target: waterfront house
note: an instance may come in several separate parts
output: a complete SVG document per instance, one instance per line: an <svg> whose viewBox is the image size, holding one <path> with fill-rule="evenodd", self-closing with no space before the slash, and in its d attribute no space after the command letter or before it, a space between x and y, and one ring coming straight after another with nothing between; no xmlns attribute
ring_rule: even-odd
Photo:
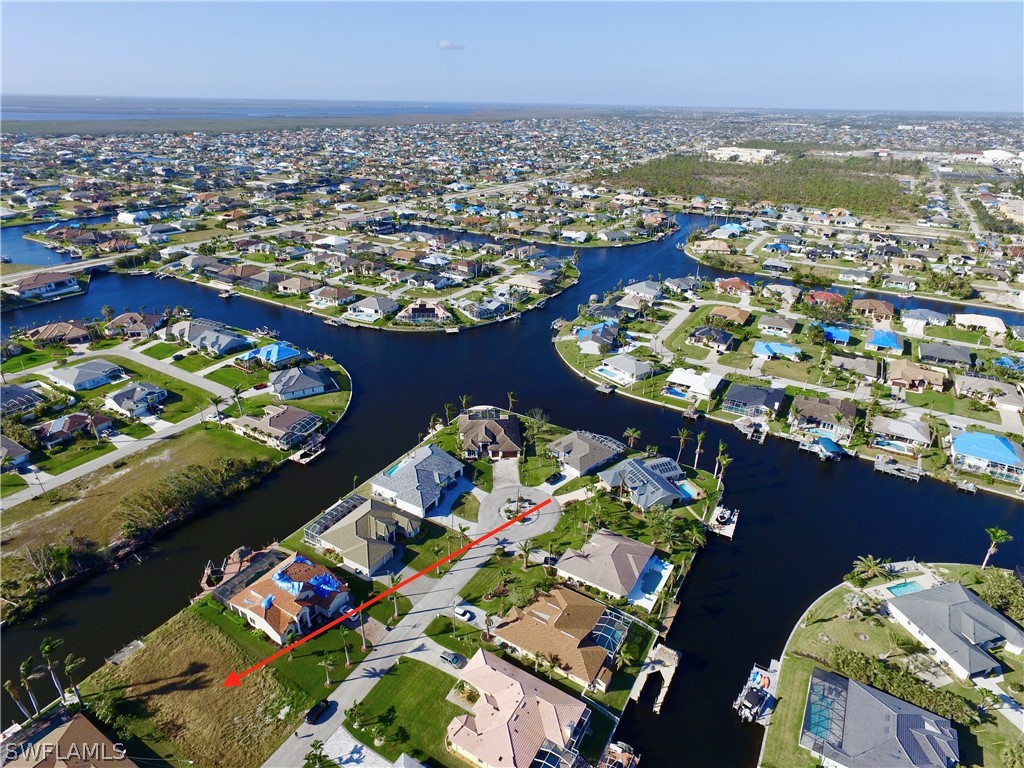
<svg viewBox="0 0 1024 768"><path fill-rule="evenodd" d="M721 293L740 296L753 294L753 289L747 282L737 277L731 277L727 278L717 278L714 283L717 291Z"/></svg>
<svg viewBox="0 0 1024 768"><path fill-rule="evenodd" d="M687 276L682 278L668 278L662 283L669 292L679 294L691 292L699 290L703 282L696 278Z"/></svg>
<svg viewBox="0 0 1024 768"><path fill-rule="evenodd" d="M901 319L909 335L917 337L921 337L925 335L925 328L929 325L943 326L947 324L948 320L948 316L942 313L927 309L916 309L904 309L901 313Z"/></svg>
<svg viewBox="0 0 1024 768"><path fill-rule="evenodd" d="M918 356L922 363L929 363L946 367L966 370L974 367L974 358L970 349L961 345L933 342L921 342L918 346Z"/></svg>
<svg viewBox="0 0 1024 768"><path fill-rule="evenodd" d="M352 602L348 587L327 568L296 554L232 596L228 604L230 609L244 618L252 626L262 631L276 643L283 645L289 635L299 636L313 629L313 619L320 616L331 620Z"/></svg>
<svg viewBox="0 0 1024 768"><path fill-rule="evenodd" d="M444 323L453 320L453 314L446 309L441 302L418 298L397 312L395 321L417 324L424 323Z"/></svg>
<svg viewBox="0 0 1024 768"><path fill-rule="evenodd" d="M93 358L77 365L60 368L56 368L43 372L44 376L63 388L78 392L97 388L114 382L124 377L124 372L122 368L101 358Z"/></svg>
<svg viewBox="0 0 1024 768"><path fill-rule="evenodd" d="M507 417L492 418L486 417L482 412L461 413L458 419L458 433L462 441L463 457L470 460L487 457L493 460L504 458L519 458L523 447L518 418L510 413Z"/></svg>
<svg viewBox="0 0 1024 768"><path fill-rule="evenodd" d="M695 370L687 368L676 368L671 372L666 381L666 393L675 396L692 397L694 401L709 400L717 390L723 381L723 376L710 372L699 373Z"/></svg>
<svg viewBox="0 0 1024 768"><path fill-rule="evenodd" d="M917 290L918 286L918 282L911 278L901 275L895 274L891 274L884 277L882 283L883 287L893 290L913 292Z"/></svg>
<svg viewBox="0 0 1024 768"><path fill-rule="evenodd" d="M617 599L626 598L634 590L655 554L655 548L618 533L605 529L599 529L579 550L567 549L555 564L556 572L561 578L589 586Z"/></svg>
<svg viewBox="0 0 1024 768"><path fill-rule="evenodd" d="M91 334L89 329L83 322L76 320L69 321L57 321L45 324L32 329L27 332L28 339L38 346L53 344L75 344L86 343L91 340Z"/></svg>
<svg viewBox="0 0 1024 768"><path fill-rule="evenodd" d="M318 547L341 560L343 566L363 577L371 577L381 571L395 555L403 540L414 537L420 532L421 518L403 511L378 499L363 499L359 497L350 497L362 501L353 509L349 510L351 499L342 500L324 513L324 517L328 519L335 509L344 514L338 521L319 534L314 542Z"/></svg>
<svg viewBox="0 0 1024 768"><path fill-rule="evenodd" d="M276 341L256 349L250 350L238 356L235 361L242 368L249 369L263 367L274 370L284 368L298 363L307 361L311 359L309 354L292 346L286 342Z"/></svg>
<svg viewBox="0 0 1024 768"><path fill-rule="evenodd" d="M513 275L506 284L512 287L521 289L532 295L538 295L548 293L552 290L553 282L551 278L530 273Z"/></svg>
<svg viewBox="0 0 1024 768"><path fill-rule="evenodd" d="M942 392L945 386L946 376L943 371L925 367L906 359L897 359L890 362L887 373L887 380L890 385L914 392L922 392L927 388Z"/></svg>
<svg viewBox="0 0 1024 768"><path fill-rule="evenodd" d="M883 765L900 766L904 768L952 768L959 763L958 734L951 721L889 694L846 677L815 667L810 677L799 741L800 746L807 749L828 768L864 768Z"/></svg>
<svg viewBox="0 0 1024 768"><path fill-rule="evenodd" d="M62 714L46 716L44 720L29 728L18 730L17 734L12 734L12 741L4 741L5 765L9 768L140 768L140 764L129 757L122 740L114 741L81 711L69 716L65 710ZM143 765L149 764L143 758Z"/></svg>
<svg viewBox="0 0 1024 768"><path fill-rule="evenodd" d="M214 355L223 355L245 349L251 344L245 337L226 327L223 323L202 318L196 318L176 323L165 331L167 337L189 346L198 351L205 351Z"/></svg>
<svg viewBox="0 0 1024 768"><path fill-rule="evenodd" d="M868 298L870 299L853 299L851 306L853 311L870 318L877 322L891 320L895 315L895 309L893 304L887 301Z"/></svg>
<svg viewBox="0 0 1024 768"><path fill-rule="evenodd" d="M503 314L508 311L508 306L505 302L497 298L491 297L483 299L479 302L469 302L462 307L463 311L472 318L477 321L488 319Z"/></svg>
<svg viewBox="0 0 1024 768"><path fill-rule="evenodd" d="M32 412L46 401L35 391L24 386L13 384L6 384L0 388L0 417L6 418Z"/></svg>
<svg viewBox="0 0 1024 768"><path fill-rule="evenodd" d="M717 317L731 324L742 326L746 324L751 315L750 311L739 307L731 306L716 306L708 313L708 317Z"/></svg>
<svg viewBox="0 0 1024 768"><path fill-rule="evenodd" d="M316 289L321 285L318 281L302 276L295 276L284 279L277 283L277 291L282 294L289 295L305 295Z"/></svg>
<svg viewBox="0 0 1024 768"><path fill-rule="evenodd" d="M616 347L619 331L619 323L615 320L608 320L588 327L577 330L577 344L580 352L584 354L594 354L598 355L607 353Z"/></svg>
<svg viewBox="0 0 1024 768"><path fill-rule="evenodd" d="M794 333L797 325L796 321L790 318L777 315L765 314L758 319L757 326L759 330L762 334L787 337Z"/></svg>
<svg viewBox="0 0 1024 768"><path fill-rule="evenodd" d="M264 271L258 266L250 264L236 264L218 270L215 275L216 279L223 282L232 283L238 283Z"/></svg>
<svg viewBox="0 0 1024 768"><path fill-rule="evenodd" d="M988 475L1007 482L1018 483L1024 478L1024 450L1021 445L1004 436L980 432L963 432L952 438L950 450L952 465L968 472Z"/></svg>
<svg viewBox="0 0 1024 768"><path fill-rule="evenodd" d="M1007 331L1006 325L1002 319L994 316L974 313L958 313L953 315L954 325L959 328L974 330L981 330L991 337L1005 335Z"/></svg>
<svg viewBox="0 0 1024 768"><path fill-rule="evenodd" d="M646 459L628 459L598 473L601 483L609 489L613 489L641 510L645 511L655 504L671 506L685 499L679 487L685 478L685 471L673 460L664 456Z"/></svg>
<svg viewBox="0 0 1024 768"><path fill-rule="evenodd" d="M320 364L302 365L274 371L269 374L269 387L279 400L291 400L320 394L338 389L338 386L331 372L324 366Z"/></svg>
<svg viewBox="0 0 1024 768"><path fill-rule="evenodd" d="M836 398L813 398L802 395L796 395L789 411L788 422L794 430L828 438L839 444L848 444L853 434L854 424L857 417L857 409L854 403Z"/></svg>
<svg viewBox="0 0 1024 768"><path fill-rule="evenodd" d="M836 306L842 306L844 299L843 295L832 291L809 291L803 294L803 302L810 305L826 304Z"/></svg>
<svg viewBox="0 0 1024 768"><path fill-rule="evenodd" d="M289 450L304 442L323 426L323 420L318 416L295 406L271 404L266 406L262 416L244 415L234 419L231 423L232 428L238 433L283 451Z"/></svg>
<svg viewBox="0 0 1024 768"><path fill-rule="evenodd" d="M651 304L664 298L660 285L657 281L649 280L633 283L624 287L623 291L628 295L632 295Z"/></svg>
<svg viewBox="0 0 1024 768"><path fill-rule="evenodd" d="M161 387L147 382L132 382L125 387L108 395L104 402L105 407L118 413L131 418L140 418L154 413L156 406L167 399L169 393Z"/></svg>
<svg viewBox="0 0 1024 768"><path fill-rule="evenodd" d="M290 278L284 273L262 270L247 277L242 278L237 281L238 286L245 289L258 292L277 292L277 286L281 283Z"/></svg>
<svg viewBox="0 0 1024 768"><path fill-rule="evenodd" d="M30 451L26 449L15 441L4 434L0 434L0 471L7 471L11 469L16 469L29 463L30 457Z"/></svg>
<svg viewBox="0 0 1024 768"><path fill-rule="evenodd" d="M370 480L371 492L377 497L411 514L422 517L439 504L447 488L455 484L464 471L464 465L434 444L419 447Z"/></svg>
<svg viewBox="0 0 1024 768"><path fill-rule="evenodd" d="M870 271L861 269L851 268L845 268L839 271L838 279L842 281L851 282L856 284L865 285L870 282L872 275Z"/></svg>
<svg viewBox="0 0 1024 768"><path fill-rule="evenodd" d="M41 424L32 429L42 448L49 450L61 444L72 441L76 435L85 433L95 437L112 426L112 420L106 415L99 413L90 415L81 412L64 414L59 417Z"/></svg>
<svg viewBox="0 0 1024 768"><path fill-rule="evenodd" d="M871 351L887 354L903 354L904 343L897 333L887 330L876 329L872 330L870 337L865 344L865 348Z"/></svg>
<svg viewBox="0 0 1024 768"><path fill-rule="evenodd" d="M121 336L127 338L147 338L166 323L166 316L162 314L152 313L126 312L111 319L104 328L104 335L108 337Z"/></svg>
<svg viewBox="0 0 1024 768"><path fill-rule="evenodd" d="M733 334L721 328L710 326L702 326L695 329L688 337L691 342L714 350L720 354L731 349L734 341Z"/></svg>
<svg viewBox="0 0 1024 768"><path fill-rule="evenodd" d="M619 457L627 446L613 438L584 431L575 431L556 439L548 444L547 453L558 460L560 471L568 477L580 477L598 468Z"/></svg>
<svg viewBox="0 0 1024 768"><path fill-rule="evenodd" d="M1024 630L959 583L949 583L892 598L888 602L888 608L893 619L917 640L929 648L932 656L962 680L1002 674L1002 667L990 651L1001 646L1006 652L1019 656L1024 652Z"/></svg>
<svg viewBox="0 0 1024 768"><path fill-rule="evenodd" d="M531 768L535 766L575 766L581 763L577 748L589 728L590 711L582 701L487 651L479 648L459 675L460 684L474 693L470 712L458 715L447 725L445 746L461 760L483 768Z"/></svg>
<svg viewBox="0 0 1024 768"><path fill-rule="evenodd" d="M41 272L17 281L7 290L19 299L47 299L66 294L79 292L81 288L73 275L59 272Z"/></svg>
<svg viewBox="0 0 1024 768"><path fill-rule="evenodd" d="M785 394L783 390L772 388L759 387L741 384L733 382L729 387L724 396L722 407L726 412L757 418L766 417L770 419L777 414L782 404Z"/></svg>
<svg viewBox="0 0 1024 768"><path fill-rule="evenodd" d="M790 306L800 298L802 291L798 286L775 283L765 285L762 291L762 295L766 297L777 297L781 302L783 306Z"/></svg>
<svg viewBox="0 0 1024 768"><path fill-rule="evenodd" d="M932 434L930 427L924 422L909 418L893 418L882 416L875 416L871 422L870 430L877 436L873 446L889 450L896 448L899 453L908 453L931 446Z"/></svg>
<svg viewBox="0 0 1024 768"><path fill-rule="evenodd" d="M524 608L513 607L499 622L493 631L494 636L520 653L532 658L541 654L557 656L558 672L584 688L592 686L605 691L613 673L610 664L625 634L623 622L611 609L592 599L563 586L556 586L547 592L541 592Z"/></svg>
<svg viewBox="0 0 1024 768"><path fill-rule="evenodd" d="M713 239L700 239L689 244L689 247L696 253L726 255L731 252L730 246L721 240Z"/></svg>
<svg viewBox="0 0 1024 768"><path fill-rule="evenodd" d="M636 358L629 354L624 353L605 359L594 371L603 377L621 385L628 386L651 376L653 372L653 366L647 362Z"/></svg>
<svg viewBox="0 0 1024 768"><path fill-rule="evenodd" d="M401 307L396 301L387 297L379 296L371 296L351 304L345 314L353 319L365 322L375 322L398 312Z"/></svg>
<svg viewBox="0 0 1024 768"><path fill-rule="evenodd" d="M356 295L350 290L344 287L327 285L316 289L310 292L311 304L317 308L326 308L346 305L351 303L356 300Z"/></svg>

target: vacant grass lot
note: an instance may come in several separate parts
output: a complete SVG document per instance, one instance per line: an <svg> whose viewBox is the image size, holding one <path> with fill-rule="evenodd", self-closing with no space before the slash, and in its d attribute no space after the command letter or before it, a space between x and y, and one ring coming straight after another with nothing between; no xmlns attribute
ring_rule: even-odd
<svg viewBox="0 0 1024 768"><path fill-rule="evenodd" d="M183 359L173 362L172 365L185 371L194 373L200 370L210 367L219 361L218 359L209 357L201 352L194 354L188 354Z"/></svg>
<svg viewBox="0 0 1024 768"><path fill-rule="evenodd" d="M55 361L61 361L71 353L67 347L43 347L36 349L26 341L18 341L24 350L22 353L3 362L0 366L0 371L7 373L13 373L17 372Z"/></svg>
<svg viewBox="0 0 1024 768"><path fill-rule="evenodd" d="M233 365L226 365L215 370L204 377L230 388L240 387L247 389L257 384L268 381L269 373L265 368L258 368L250 373L243 370Z"/></svg>
<svg viewBox="0 0 1024 768"><path fill-rule="evenodd" d="M68 444L50 450L37 452L46 457L36 461L35 465L43 471L54 475L58 475L71 469L115 450L115 446L111 443L106 441L97 442L92 436L86 432L83 436Z"/></svg>
<svg viewBox="0 0 1024 768"><path fill-rule="evenodd" d="M477 522L479 513L480 502L472 492L465 492L457 499L453 505L453 513L460 518L473 522Z"/></svg>
<svg viewBox="0 0 1024 768"><path fill-rule="evenodd" d="M973 410L969 407L972 401L957 397L951 393L941 393L930 390L922 393L907 392L905 395L907 403L913 406L929 408L942 413L959 415L995 424L1000 424L1001 420L997 411L993 410L983 411Z"/></svg>
<svg viewBox="0 0 1024 768"><path fill-rule="evenodd" d="M183 351L185 348L180 345L168 342L160 341L142 350L142 354L158 360L161 360Z"/></svg>

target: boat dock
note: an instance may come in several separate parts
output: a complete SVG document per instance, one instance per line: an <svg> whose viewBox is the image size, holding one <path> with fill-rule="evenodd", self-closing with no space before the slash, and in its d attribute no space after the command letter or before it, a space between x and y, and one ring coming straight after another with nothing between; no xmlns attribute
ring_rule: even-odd
<svg viewBox="0 0 1024 768"><path fill-rule="evenodd" d="M734 425L747 439L756 441L760 444L763 444L769 430L765 424L760 421L748 417L744 417L734 422Z"/></svg>
<svg viewBox="0 0 1024 768"><path fill-rule="evenodd" d="M615 389L613 386L606 384L596 386L595 390L599 393L604 394L609 394L614 393Z"/></svg>
<svg viewBox="0 0 1024 768"><path fill-rule="evenodd" d="M325 441L322 435L317 435L305 443L300 450L290 455L289 459L303 465L308 464L325 452Z"/></svg>
<svg viewBox="0 0 1024 768"><path fill-rule="evenodd" d="M891 458L879 455L875 458L874 465L874 471L881 472L914 481L919 482L922 472L919 468L913 465L902 463Z"/></svg>
<svg viewBox="0 0 1024 768"><path fill-rule="evenodd" d="M966 493L975 494L977 491L977 487L975 483L968 481L956 481L956 488L958 491L962 491Z"/></svg>
<svg viewBox="0 0 1024 768"><path fill-rule="evenodd" d="M135 640L130 643L118 651L110 657L105 658L105 663L115 666L119 665L126 661L133 654L144 647L142 640Z"/></svg>
<svg viewBox="0 0 1024 768"><path fill-rule="evenodd" d="M777 691L781 661L773 659L767 669L755 664L745 684L733 706L743 721L755 723L766 727L770 724L771 715L777 703Z"/></svg>
<svg viewBox="0 0 1024 768"><path fill-rule="evenodd" d="M681 413L682 417L689 420L697 420L700 415L700 411L695 407L691 407Z"/></svg>
<svg viewBox="0 0 1024 768"><path fill-rule="evenodd" d="M707 526L712 532L729 539L733 539L738 522L739 511L735 510L731 510L717 505Z"/></svg>
<svg viewBox="0 0 1024 768"><path fill-rule="evenodd" d="M835 442L826 438L813 438L815 439L803 440L797 445L800 450L808 451L816 454L821 461L832 460L839 460L846 454L845 450Z"/></svg>
<svg viewBox="0 0 1024 768"><path fill-rule="evenodd" d="M645 660L630 692L630 700L637 702L650 674L660 674L662 678L662 685L653 707L653 713L659 714L675 672L681 660L680 654L676 651L663 644L656 644Z"/></svg>

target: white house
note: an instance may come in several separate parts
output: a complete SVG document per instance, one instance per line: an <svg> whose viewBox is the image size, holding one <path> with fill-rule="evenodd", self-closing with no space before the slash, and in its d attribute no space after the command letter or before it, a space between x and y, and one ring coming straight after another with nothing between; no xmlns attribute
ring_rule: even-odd
<svg viewBox="0 0 1024 768"><path fill-rule="evenodd" d="M438 505L443 497L445 489L452 485L463 473L464 467L461 462L431 443L417 449L371 479L371 492L376 496L406 512L423 518L430 509Z"/></svg>
<svg viewBox="0 0 1024 768"><path fill-rule="evenodd" d="M723 380L722 376L711 372L700 373L692 369L686 368L675 368L666 380L668 393L675 395L673 389L682 395L692 398L697 401L704 399L710 399L721 384Z"/></svg>
<svg viewBox="0 0 1024 768"><path fill-rule="evenodd" d="M643 379L649 378L653 372L653 367L650 363L638 359L629 354L623 353L606 359L594 371L603 377L625 386L631 385Z"/></svg>

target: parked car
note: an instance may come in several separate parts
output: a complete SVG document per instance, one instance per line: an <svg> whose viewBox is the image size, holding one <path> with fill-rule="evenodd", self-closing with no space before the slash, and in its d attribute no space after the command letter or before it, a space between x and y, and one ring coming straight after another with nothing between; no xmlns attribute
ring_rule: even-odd
<svg viewBox="0 0 1024 768"><path fill-rule="evenodd" d="M562 482L566 477L561 473L554 473L547 478L545 482L552 485Z"/></svg>
<svg viewBox="0 0 1024 768"><path fill-rule="evenodd" d="M261 390L266 388L269 387L269 382L261 382L254 385L253 389L257 390Z"/></svg>
<svg viewBox="0 0 1024 768"><path fill-rule="evenodd" d="M448 663L455 668L460 668L466 665L466 660L458 654L451 651L445 650L440 653L442 660Z"/></svg>
<svg viewBox="0 0 1024 768"><path fill-rule="evenodd" d="M468 622L472 621L474 615L471 611L466 608L462 607L455 610L454 615L461 620Z"/></svg>
<svg viewBox="0 0 1024 768"><path fill-rule="evenodd" d="M305 722L311 725L316 723L322 716L330 704L326 698L316 703L307 713L305 717Z"/></svg>
<svg viewBox="0 0 1024 768"><path fill-rule="evenodd" d="M181 353L177 353L172 356L172 361L179 361L184 359L185 355Z"/></svg>

